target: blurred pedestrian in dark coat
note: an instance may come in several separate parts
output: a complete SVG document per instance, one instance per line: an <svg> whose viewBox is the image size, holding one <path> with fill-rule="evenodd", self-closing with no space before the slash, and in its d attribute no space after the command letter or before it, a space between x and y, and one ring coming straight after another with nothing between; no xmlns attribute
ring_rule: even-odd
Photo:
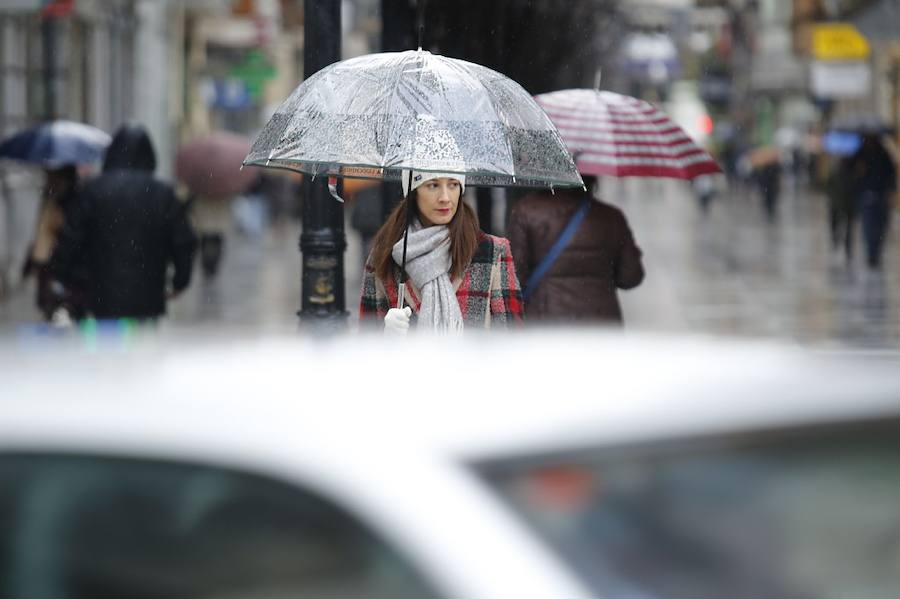
<svg viewBox="0 0 900 599"><path fill-rule="evenodd" d="M777 214L777 207L781 189L781 179L782 169L779 162L771 162L757 168L754 172L757 183L762 197L764 210L769 221L775 221Z"/></svg>
<svg viewBox="0 0 900 599"><path fill-rule="evenodd" d="M868 267L875 269L880 268L883 246L890 214L889 197L896 187L896 169L891 157L876 134L865 135L861 147L852 158L852 167L857 209L861 220L863 237L865 242Z"/></svg>
<svg viewBox="0 0 900 599"><path fill-rule="evenodd" d="M55 282L50 271L49 262L64 224L74 210L78 173L75 165L66 165L58 168L49 168L45 170L45 182L42 194L42 199L34 237L30 245L22 271L23 279L35 273L37 279L36 294L36 305L46 319L51 321L53 313L64 304L73 316L83 315L83 305L81 287L83 280L76 284L76 277L72 276L70 288L64 289Z"/></svg>
<svg viewBox="0 0 900 599"><path fill-rule="evenodd" d="M525 311L526 320L551 322L592 321L603 323L622 324L622 315L616 289L632 289L643 281L642 251L637 246L624 214L616 207L593 198L590 208L571 240L526 300ZM585 197L592 192L578 190L556 190L555 195L545 191L532 193L518 200L512 211L507 230L519 280L525 283L557 240ZM596 182L594 177L583 177L590 190Z"/></svg>
<svg viewBox="0 0 900 599"><path fill-rule="evenodd" d="M124 125L115 135L107 151L102 174L84 185L80 190L72 217L64 227L51 261L51 272L64 284L70 284L77 263L82 260L89 274L85 296L88 313L99 319L127 317L152 319L165 314L167 296L172 297L187 287L190 281L193 255L196 239L187 217L185 205L177 200L173 187L153 177L156 164L155 152L146 130L141 125ZM167 280L167 269L170 264L174 267L170 286Z"/></svg>
<svg viewBox="0 0 900 599"><path fill-rule="evenodd" d="M853 253L853 232L856 216L854 185L851 159L845 156L832 163L826 186L826 191L828 198L831 240L833 250L843 249L846 258L849 263Z"/></svg>

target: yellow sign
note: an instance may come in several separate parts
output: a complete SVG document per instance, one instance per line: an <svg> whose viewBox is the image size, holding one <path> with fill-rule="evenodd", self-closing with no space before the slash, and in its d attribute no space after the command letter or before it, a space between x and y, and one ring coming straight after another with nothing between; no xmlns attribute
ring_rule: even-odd
<svg viewBox="0 0 900 599"><path fill-rule="evenodd" d="M812 49L814 57L819 60L856 60L868 58L871 49L866 39L851 23L826 23L814 25Z"/></svg>

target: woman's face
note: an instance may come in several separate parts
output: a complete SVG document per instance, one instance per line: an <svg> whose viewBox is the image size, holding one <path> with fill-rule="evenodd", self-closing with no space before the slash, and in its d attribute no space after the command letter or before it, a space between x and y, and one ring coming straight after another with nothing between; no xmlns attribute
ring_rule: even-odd
<svg viewBox="0 0 900 599"><path fill-rule="evenodd" d="M462 188L458 180L450 178L436 178L425 182L416 189L416 203L423 226L446 225L452 220L457 211Z"/></svg>

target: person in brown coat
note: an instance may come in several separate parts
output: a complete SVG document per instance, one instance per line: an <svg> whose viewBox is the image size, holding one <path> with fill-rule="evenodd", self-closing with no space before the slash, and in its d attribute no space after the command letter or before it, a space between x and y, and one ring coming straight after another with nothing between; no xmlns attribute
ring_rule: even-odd
<svg viewBox="0 0 900 599"><path fill-rule="evenodd" d="M636 244L624 214L612 205L593 199L589 209L570 241L534 289L530 290L525 306L526 320L561 323L576 321L591 321L601 324L622 324L622 315L616 289L631 289L640 284L644 276L641 251ZM556 190L555 195L545 191L532 193L519 200L513 208L507 230L518 278L524 285L559 237L582 202L591 192L576 190ZM597 180L592 177L583 177L590 191Z"/></svg>

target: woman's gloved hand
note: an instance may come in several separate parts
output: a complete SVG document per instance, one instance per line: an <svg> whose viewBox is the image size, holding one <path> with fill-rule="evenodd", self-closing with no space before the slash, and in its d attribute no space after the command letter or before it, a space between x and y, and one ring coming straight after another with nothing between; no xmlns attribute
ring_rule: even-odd
<svg viewBox="0 0 900 599"><path fill-rule="evenodd" d="M393 308L389 309L384 319L384 333L387 335L405 336L408 332L411 314L411 307L407 306L402 309Z"/></svg>

